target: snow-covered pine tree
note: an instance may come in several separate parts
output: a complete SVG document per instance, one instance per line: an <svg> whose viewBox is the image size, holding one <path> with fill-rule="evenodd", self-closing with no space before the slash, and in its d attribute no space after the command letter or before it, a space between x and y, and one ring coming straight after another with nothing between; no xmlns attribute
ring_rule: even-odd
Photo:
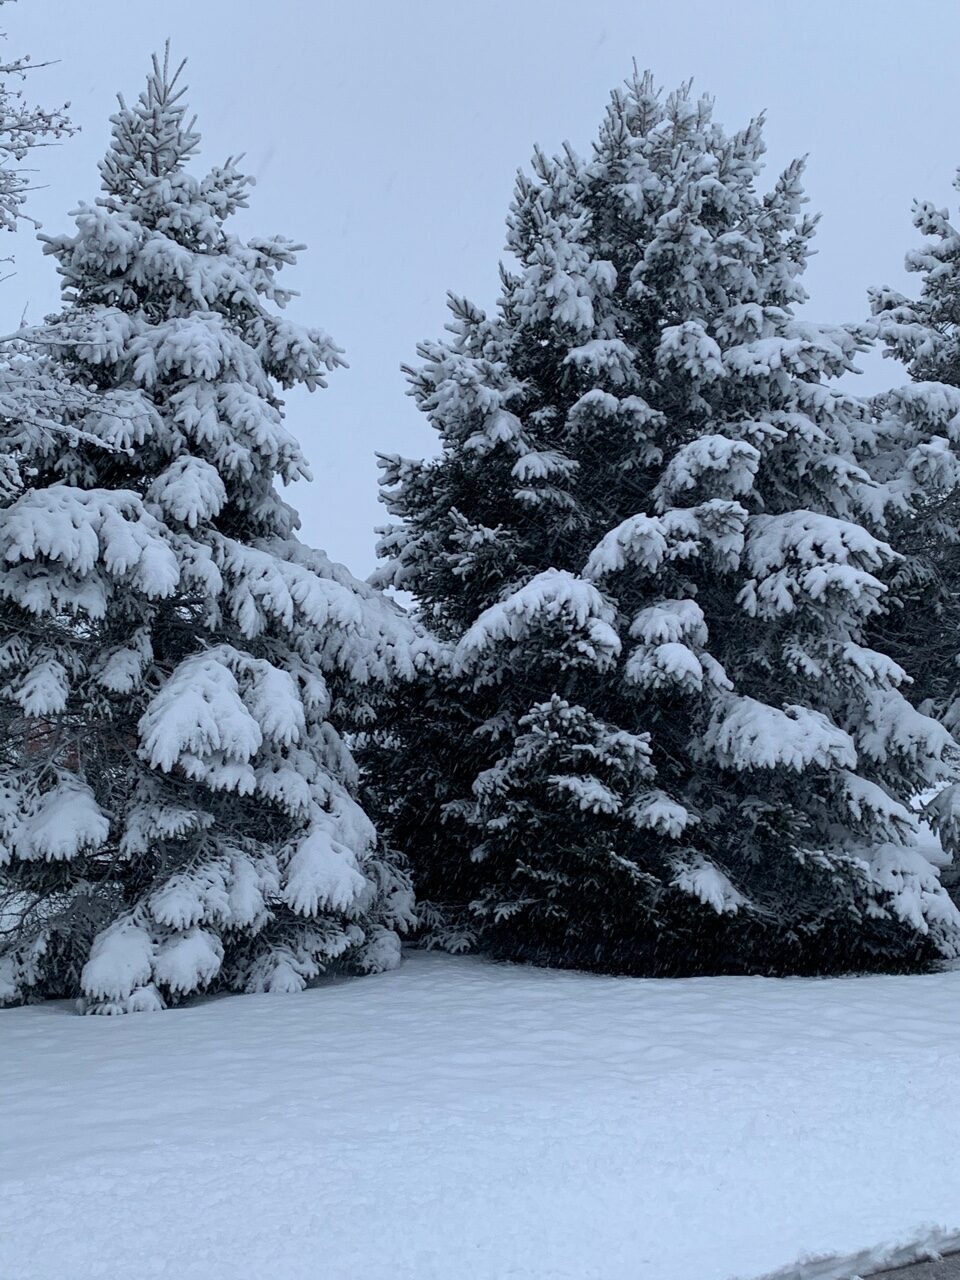
<svg viewBox="0 0 960 1280"><path fill-rule="evenodd" d="M887 286L871 290L872 330L881 339L887 356L905 363L912 381L876 398L877 445L868 465L877 481L891 538L905 556L890 581L895 605L873 625L882 642L914 674L916 697L926 701L954 732L960 725L960 397L960 235L950 222L948 211L926 202L914 204L913 223L927 239L921 247L906 254L906 268L920 275L919 297L911 300Z"/></svg>
<svg viewBox="0 0 960 1280"><path fill-rule="evenodd" d="M770 971L909 965L958 950L960 920L923 848L909 797L942 776L953 745L944 727L916 712L900 692L906 674L886 655L863 644L864 627L882 607L893 550L862 525L878 496L855 456L871 437L860 405L833 382L852 367L860 342L853 332L796 318L815 219L803 215L800 161L761 196L762 121L729 135L713 120L712 103L684 87L664 99L646 74L615 91L591 156L535 154L531 173L519 175L507 228L510 254L495 315L453 297L450 339L422 345L410 390L440 436L441 456L425 462L384 457L384 502L399 522L382 532L380 583L412 592L449 653L443 674L400 692L372 750L382 821L410 856L433 940L552 962L652 973L747 969Z"/></svg>
<svg viewBox="0 0 960 1280"><path fill-rule="evenodd" d="M960 731L960 327L960 233L952 226L947 209L917 201L912 212L914 225L926 239L920 247L907 253L904 265L921 278L917 297L910 299L887 286L871 290L872 331L882 342L886 356L904 363L912 381L875 398L876 442L867 466L876 480L889 536L903 556L890 580L891 607L871 624L877 641L915 676L914 692L921 708L938 716L955 735ZM928 813L949 851L960 854L960 787L954 783L932 799ZM956 887L957 871L951 867L949 879ZM953 185L960 189L960 174Z"/></svg>
<svg viewBox="0 0 960 1280"><path fill-rule="evenodd" d="M411 921L409 884L355 798L356 768L336 725L347 693L389 673L413 669L412 635L399 610L295 538L298 518L273 487L307 475L304 456L283 423L281 389L322 387L342 355L324 332L295 325L279 311L291 296L276 279L300 247L280 238L240 240L225 224L246 202L249 182L230 161L198 178L188 168L200 140L186 112L179 75L157 59L137 103L119 102L97 202L78 208L75 234L45 239L63 279L65 310L52 321L51 345L69 382L84 389L80 437L39 442L28 462L33 484L0 511L0 725L1 994L7 1000L78 994L94 1013L152 1009L212 987L244 991L293 991L334 962L366 972L398 961L398 930ZM107 442L113 452L88 444L88 435Z"/></svg>

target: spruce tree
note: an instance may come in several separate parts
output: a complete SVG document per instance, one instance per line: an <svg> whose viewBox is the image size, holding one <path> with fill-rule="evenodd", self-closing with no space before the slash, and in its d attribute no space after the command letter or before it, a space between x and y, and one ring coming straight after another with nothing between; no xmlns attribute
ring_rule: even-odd
<svg viewBox="0 0 960 1280"><path fill-rule="evenodd" d="M9 1000L78 994L88 1012L156 1009L205 989L290 992L334 963L364 972L394 965L399 955L397 930L409 923L411 898L403 868L384 849L355 796L356 768L341 734L345 702L363 705L365 686L412 663L411 634L397 610L295 537L299 518L274 487L308 475L303 453L283 423L281 390L297 385L318 388L343 357L324 332L294 324L281 313L291 294L277 280L301 247L280 238L240 240L226 224L246 202L250 182L231 161L197 177L190 168L200 140L186 110L179 74L156 60L140 99L115 113L99 199L76 212L76 233L44 239L63 280L64 310L51 321L47 342L65 382L81 391L73 438L38 436L26 461L31 483L0 508L0 710L3 744L0 748L0 995Z"/></svg>
<svg viewBox="0 0 960 1280"><path fill-rule="evenodd" d="M876 398L876 444L869 461L892 540L905 555L891 582L894 605L874 626L882 643L909 667L916 680L916 694L955 731L960 727L960 524L960 357L960 234L952 227L947 210L919 201L914 206L913 224L927 238L921 247L906 254L906 268L921 277L917 298L910 299L887 286L870 291L873 322L868 328L881 339L886 356L904 363L911 381Z"/></svg>
<svg viewBox="0 0 960 1280"><path fill-rule="evenodd" d="M890 582L892 607L872 624L878 643L909 668L915 679L915 697L922 709L938 716L955 735L960 731L960 328L960 234L951 223L948 210L918 200L913 209L913 225L926 238L920 248L907 252L905 266L921 278L916 298L909 298L887 286L870 290L873 320L868 329L882 341L885 355L904 364L911 380L875 398L875 441L868 464L877 484L880 508L892 541L903 554ZM928 799L928 813L949 851L960 853L960 788L954 783ZM952 867L946 878L957 896L957 871Z"/></svg>
<svg viewBox="0 0 960 1280"><path fill-rule="evenodd" d="M884 578L897 554L865 526L876 517L878 490L857 459L872 441L863 406L837 385L863 345L854 329L817 325L796 317L816 219L803 215L802 164L796 161L761 196L762 120L728 135L687 85L663 99L649 75L635 76L612 98L591 155L535 153L531 173L519 175L510 212L501 296L493 315L453 296L449 339L422 345L410 391L440 437L441 456L424 462L384 457L383 500L398 522L382 531L380 583L411 592L447 651L443 670L396 697L369 753L382 820L411 858L431 941L542 961L650 973L748 969L773 972L910 965L957 951L960 920L923 848L910 796L945 776L953 746L945 728L915 711L900 691L908 676L889 656L864 644L864 628L884 607Z"/></svg>

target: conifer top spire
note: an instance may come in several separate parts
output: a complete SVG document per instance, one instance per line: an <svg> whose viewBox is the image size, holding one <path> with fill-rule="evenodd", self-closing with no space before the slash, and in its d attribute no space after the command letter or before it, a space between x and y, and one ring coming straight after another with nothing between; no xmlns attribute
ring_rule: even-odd
<svg viewBox="0 0 960 1280"><path fill-rule="evenodd" d="M118 94L119 109L111 118L112 145L100 165L104 189L112 195L131 194L155 181L179 171L198 150L201 137L195 128L196 116L189 117L185 99L187 85L180 82L187 59L182 60L171 73L169 39L165 44L162 62L155 53L146 85L134 103L128 106L122 94Z"/></svg>

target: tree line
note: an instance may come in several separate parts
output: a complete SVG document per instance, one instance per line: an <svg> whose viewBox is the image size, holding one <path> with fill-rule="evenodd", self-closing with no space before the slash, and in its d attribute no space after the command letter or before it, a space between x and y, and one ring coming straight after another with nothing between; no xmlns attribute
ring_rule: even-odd
<svg viewBox="0 0 960 1280"><path fill-rule="evenodd" d="M285 278L302 248L278 236L240 239L229 225L251 185L233 160L203 171L179 67L164 55L134 102L119 101L94 200L75 211L72 232L41 237L62 279L61 310L3 342L0 366L0 1000L74 997L87 1013L156 1010L206 990L295 991L327 971L374 972L399 963L401 937L515 960L644 975L921 970L960 953L960 911L949 891L960 809L960 551L960 237L942 209L916 204L915 297L874 289L860 324L819 324L803 318L803 275L818 221L806 212L800 160L764 186L762 118L729 133L689 84L665 94L647 72L614 89L589 152L536 150L509 207L499 298L491 313L452 293L445 338L423 343L406 371L411 394L438 436L434 458L381 457L382 497L392 522L379 531L380 568L366 584L297 537L299 518L277 487L309 475L302 450L285 425L282 392L342 375L343 352L324 331L289 321ZM68 116L24 105L15 62L0 68L0 226L15 228L28 192L21 165L32 147L69 133ZM902 386L874 398L853 395L843 377L875 342L903 367Z"/></svg>

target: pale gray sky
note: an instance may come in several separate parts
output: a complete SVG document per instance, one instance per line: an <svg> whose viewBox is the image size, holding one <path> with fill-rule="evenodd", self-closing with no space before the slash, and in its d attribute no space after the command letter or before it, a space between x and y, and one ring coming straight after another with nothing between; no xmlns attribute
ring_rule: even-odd
<svg viewBox="0 0 960 1280"><path fill-rule="evenodd" d="M9 52L61 60L32 79L32 95L46 104L69 97L81 135L41 154L33 210L49 232L68 229L67 210L97 194L96 162L105 149L116 91L137 95L154 49L169 35L175 56L185 56L207 162L241 151L258 182L242 230L289 235L310 245L291 280L301 291L296 316L326 328L345 349L352 368L334 375L326 392L291 396L288 417L312 461L316 482L293 492L308 538L364 576L374 565L372 528L385 517L376 499L375 449L420 456L435 449L434 437L406 397L399 364L413 357L417 340L441 333L448 288L489 307L495 300L504 222L515 170L526 163L535 141L551 152L567 139L584 151L596 132L610 89L628 73L633 57L669 88L687 77L717 98L717 116L731 130L765 107L771 177L793 154L810 152L807 192L824 217L808 282L811 319L861 319L869 283L906 284L902 254L916 242L909 209L914 196L953 206L952 178L960 157L955 121L960 5L947 0L810 0L791 6L763 0L445 0L21 0L3 9ZM15 326L25 305L32 320L57 305L56 271L27 233L16 244L17 275L0 289L4 326ZM895 367L871 360L859 385L870 391L896 379Z"/></svg>

